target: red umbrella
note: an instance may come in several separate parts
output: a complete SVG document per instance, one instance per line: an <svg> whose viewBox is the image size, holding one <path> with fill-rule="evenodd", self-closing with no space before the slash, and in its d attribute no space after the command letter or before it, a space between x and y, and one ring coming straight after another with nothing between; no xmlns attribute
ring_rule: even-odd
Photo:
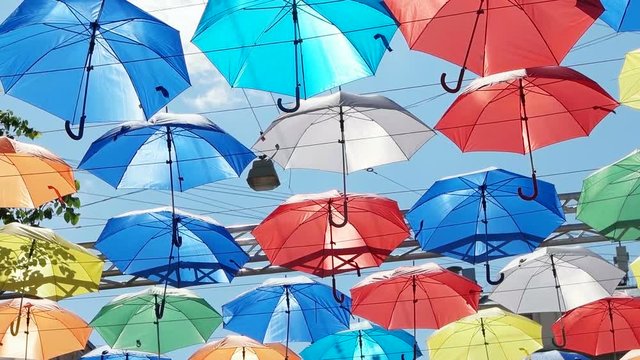
<svg viewBox="0 0 640 360"><path fill-rule="evenodd" d="M603 354L613 353L640 348L640 306L640 298L631 297L624 293L617 293L612 296L576 308L563 315L552 327L555 342L568 349L596 356Z"/></svg>
<svg viewBox="0 0 640 360"><path fill-rule="evenodd" d="M412 49L425 52L462 66L457 85L453 88L446 86L446 73L441 76L442 85L448 92L456 92L460 90L465 70L468 69L482 76L526 67L558 65L577 41L602 13L603 8L599 0L429 0L385 0L386 4L399 22L401 31Z"/></svg>
<svg viewBox="0 0 640 360"><path fill-rule="evenodd" d="M430 329L438 329L445 325L477 312L481 290L481 287L473 281L441 267L434 263L427 263L419 266L407 267L400 267L391 271L378 272L366 278L351 289L352 303L352 313L374 322L388 329L396 329L413 328L415 337L417 328ZM414 348L414 359L418 349Z"/></svg>
<svg viewBox="0 0 640 360"><path fill-rule="evenodd" d="M271 263L277 265L323 277L332 275L335 299L341 302L342 297L338 297L335 286L335 274L371 267L378 267L393 250L409 236L409 231L396 202L386 198L373 195L349 194L345 197L335 190L327 193L294 196L278 207L259 225L252 232Z"/></svg>
<svg viewBox="0 0 640 360"><path fill-rule="evenodd" d="M520 190L520 195L529 201L537 196L537 183L531 151L559 142L578 137L588 136L599 122L619 105L607 92L594 81L574 70L563 67L541 67L513 71L489 76L475 80L453 103L435 127L456 144L463 152L476 151L497 151L530 154L534 194L526 197Z"/></svg>

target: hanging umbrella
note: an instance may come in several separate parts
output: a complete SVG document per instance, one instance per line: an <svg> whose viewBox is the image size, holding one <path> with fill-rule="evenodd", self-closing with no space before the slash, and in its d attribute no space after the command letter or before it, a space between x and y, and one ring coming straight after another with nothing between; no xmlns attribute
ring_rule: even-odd
<svg viewBox="0 0 640 360"><path fill-rule="evenodd" d="M558 65L578 40L604 11L599 0L561 0L549 1L531 0L515 3L510 0L440 0L427 3L421 0L384 0L386 4L399 22L401 30L411 49L428 53L461 66L461 70L454 88L450 88L446 83L446 74L442 74L441 82L444 89L454 93L460 90L466 68L482 76L528 67Z"/></svg>
<svg viewBox="0 0 640 360"><path fill-rule="evenodd" d="M640 320L640 299L617 292L614 296L601 299L574 309L566 313L552 325L554 341L558 343L562 342L562 347L571 350L595 356L640 348L640 336L637 332L637 325Z"/></svg>
<svg viewBox="0 0 640 360"><path fill-rule="evenodd" d="M625 105L636 109L640 109L640 49L639 49L626 53L623 66L619 76L619 82L620 102Z"/></svg>
<svg viewBox="0 0 640 360"><path fill-rule="evenodd" d="M66 121L65 127L69 136L76 140L82 139L85 122L118 121L125 119L146 119L162 108L190 85L178 31L124 0L97 0L77 1L69 0L47 1L24 1L0 26L0 80L6 93L38 107ZM77 136L72 132L71 125L79 125Z"/></svg>
<svg viewBox="0 0 640 360"><path fill-rule="evenodd" d="M168 289L166 293L166 305L162 319L156 319L156 309L159 305L164 293L163 289L159 287L153 287L136 293L120 295L103 307L93 319L90 324L110 346L120 349L133 349L141 351L157 351L158 357L163 353L189 346L206 342L213 332L221 324L221 316L203 299L185 289Z"/></svg>
<svg viewBox="0 0 640 360"><path fill-rule="evenodd" d="M593 173L584 180L577 209L577 218L608 238L619 241L626 240L637 240L640 235L640 218L637 213L640 209L640 192L637 187L640 183L640 151L636 150L624 158Z"/></svg>
<svg viewBox="0 0 640 360"><path fill-rule="evenodd" d="M477 311L482 290L478 284L471 280L445 269L434 263L427 263L419 266L402 267L389 271L384 271L373 274L354 286L351 290L353 314L370 320L388 329L394 329L413 328L413 337L416 338L416 329L436 329L466 316L473 314ZM413 355L414 360L418 355L418 350L416 346Z"/></svg>
<svg viewBox="0 0 640 360"><path fill-rule="evenodd" d="M626 273L612 265L596 253L580 247L558 247L541 248L532 253L514 259L500 271L504 276L504 281L493 289L490 299L516 313L565 312L588 303L611 295Z"/></svg>
<svg viewBox="0 0 640 360"><path fill-rule="evenodd" d="M636 281L636 286L640 287L640 257L637 257L629 266L629 268L632 272Z"/></svg>
<svg viewBox="0 0 640 360"><path fill-rule="evenodd" d="M262 344L245 336L229 335L222 339L205 345L188 358L191 360L287 360L301 360L299 356L289 349L285 349L283 345L275 343L273 344Z"/></svg>
<svg viewBox="0 0 640 360"><path fill-rule="evenodd" d="M527 196L519 189L519 194L523 199L532 200L538 195L538 189L532 151L559 142L578 137L588 136L598 123L618 106L617 102L603 89L597 83L576 71L566 67L544 67L524 69L498 74L475 80L453 103L435 127L455 143L463 152L476 151L496 151L529 154L532 171L533 185L533 194Z"/></svg>
<svg viewBox="0 0 640 360"><path fill-rule="evenodd" d="M636 349L630 351L621 358L620 360L639 360L640 358L640 350Z"/></svg>
<svg viewBox="0 0 640 360"><path fill-rule="evenodd" d="M0 303L0 358L4 359L47 360L71 352L84 349L92 330L80 317L62 308L55 302L43 299L28 299L24 301L16 299ZM17 331L20 327L24 331Z"/></svg>
<svg viewBox="0 0 640 360"><path fill-rule="evenodd" d="M634 0L602 0L602 5L604 6L605 10L601 17L601 19L617 32L640 31L640 17L636 16L640 13L640 1Z"/></svg>
<svg viewBox="0 0 640 360"><path fill-rule="evenodd" d="M222 307L224 319L224 328L257 340L264 343L284 342L287 350L290 342L315 342L321 338L342 330L348 329L349 325L351 300L347 297L342 304L336 304L333 298L331 288L303 276L288 278L276 278L267 280L259 286L240 295Z"/></svg>
<svg viewBox="0 0 640 360"><path fill-rule="evenodd" d="M384 5L375 0L357 0L318 2L299 0L269 0L258 2L251 0L222 0L208 3L192 40L218 69L232 87L250 88L296 96L296 105L291 109L285 108L280 98L277 105L282 111L293 112L300 107L300 97L305 99L337 86L374 74L387 48L390 52L389 42L397 29L396 23Z"/></svg>
<svg viewBox="0 0 640 360"><path fill-rule="evenodd" d="M36 208L51 201L76 192L74 176L71 167L60 158L47 150L36 145L23 143L4 136L0 136L0 207L11 208Z"/></svg>
<svg viewBox="0 0 640 360"><path fill-rule="evenodd" d="M392 360L408 358L412 352L416 347L416 339L404 330L386 330L378 326L373 325L368 322L362 322L357 324L352 325L350 329L338 332L332 335L323 338L304 349L301 353L304 359L325 360L345 359L346 360L363 360L367 359L376 360ZM419 350L416 356L422 356Z"/></svg>
<svg viewBox="0 0 640 360"><path fill-rule="evenodd" d="M294 195L277 208L254 229L252 233L271 263L277 265L323 277L332 276L335 299L340 303L343 297L337 294L335 274L356 270L359 274L361 269L379 266L393 250L410 235L396 201L375 195L345 194L346 203L343 202L343 196L336 191L317 194Z"/></svg>
<svg viewBox="0 0 640 360"><path fill-rule="evenodd" d="M539 196L533 201L523 201L519 195L519 188L530 189L532 185L529 178L503 170L494 168L445 178L438 181L417 201L405 216L413 230L416 238L424 250L441 254L475 264L485 262L488 283L495 285L502 280L493 281L490 277L489 261L514 255L531 252L552 232L566 220L555 188L552 184L540 181L539 186Z"/></svg>
<svg viewBox="0 0 640 360"><path fill-rule="evenodd" d="M536 352L523 359L526 360L590 360L589 358L583 355L577 353L560 351L556 350L552 350L554 351Z"/></svg>
<svg viewBox="0 0 640 360"><path fill-rule="evenodd" d="M490 308L482 310L475 314L452 323L434 332L428 340L429 360L473 359L478 360L506 360L521 359L543 347L541 337L542 327L537 323L525 317L509 313L497 308Z"/></svg>
<svg viewBox="0 0 640 360"><path fill-rule="evenodd" d="M82 356L81 359L88 360L171 360L170 358L162 356L163 357L159 357L155 354L144 352L124 350L113 349L108 346L102 346L97 348Z"/></svg>

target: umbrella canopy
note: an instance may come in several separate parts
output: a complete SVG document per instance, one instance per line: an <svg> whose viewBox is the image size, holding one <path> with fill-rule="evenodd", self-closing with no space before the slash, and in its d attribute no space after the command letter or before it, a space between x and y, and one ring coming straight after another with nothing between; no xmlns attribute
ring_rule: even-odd
<svg viewBox="0 0 640 360"><path fill-rule="evenodd" d="M0 303L0 355L2 359L13 358L37 360L47 360L71 352L84 349L92 330L80 317L62 308L55 302L43 299L28 299L23 302L18 298ZM17 326L22 331L15 331Z"/></svg>
<svg viewBox="0 0 640 360"><path fill-rule="evenodd" d="M639 360L640 358L640 350L636 349L630 351L621 358L620 360Z"/></svg>
<svg viewBox="0 0 640 360"><path fill-rule="evenodd" d="M625 105L636 109L640 109L640 49L626 53L625 59L619 78L620 102Z"/></svg>
<svg viewBox="0 0 640 360"><path fill-rule="evenodd" d="M280 344L262 344L248 337L235 335L229 335L222 339L205 345L188 358L191 360L287 360L300 360L300 357L291 350Z"/></svg>
<svg viewBox="0 0 640 360"><path fill-rule="evenodd" d="M59 236L49 229L32 227L16 223L11 223L0 227L0 254L3 270L0 274L0 291L11 291L23 294L58 300L72 296L98 291L103 268L103 261L84 248L68 241Z"/></svg>
<svg viewBox="0 0 640 360"><path fill-rule="evenodd" d="M405 331L401 330L386 330L378 326L373 325L368 322L362 322L352 326L349 330L341 331L329 336L323 338L304 349L301 353L304 359L325 360L345 359L346 360L363 360L367 359L376 360L382 360L409 359L413 351L415 342L415 338ZM417 357L422 355L419 351Z"/></svg>
<svg viewBox="0 0 640 360"><path fill-rule="evenodd" d="M640 320L640 298L631 297L623 293L617 293L613 296L598 300L567 312L553 324L552 329L554 336L554 340L564 348L595 356L640 348L640 336L637 331L637 325Z"/></svg>
<svg viewBox="0 0 640 360"><path fill-rule="evenodd" d="M462 83L465 68L482 76L527 67L558 65L587 29L593 24L603 11L599 0L571 0L545 1L525 0L516 4L509 0L441 0L425 3L420 0L384 0L400 24L400 28L410 48L428 53L456 64L462 67L457 84L453 90L446 85L445 73L441 79L443 86L451 92L458 92Z"/></svg>
<svg viewBox="0 0 640 360"><path fill-rule="evenodd" d="M636 281L636 285L640 287L640 257L637 257L629 266L629 268L632 272Z"/></svg>
<svg viewBox="0 0 640 360"><path fill-rule="evenodd" d="M36 145L23 143L4 136L0 136L0 207L11 208L36 208L48 202L76 192L75 182L72 168L60 158L44 148Z"/></svg>
<svg viewBox="0 0 640 360"><path fill-rule="evenodd" d="M472 359L477 360L508 360L519 359L542 348L542 326L527 318L506 312L498 308L490 308L482 310L475 314L452 323L434 332L427 342L430 360Z"/></svg>
<svg viewBox="0 0 640 360"><path fill-rule="evenodd" d="M314 98L303 102L299 110L291 114L284 114L274 121L252 148L271 157L286 169L291 168L305 168L339 172L343 171L342 155L343 149L342 143L335 140L343 138L345 154L345 172L348 173L380 165L407 160L417 152L421 146L434 136L435 132L412 114L388 98L378 95L357 95L340 91L326 96Z"/></svg>
<svg viewBox="0 0 640 360"><path fill-rule="evenodd" d="M590 360L590 358L580 354L572 352L568 352L553 350L554 351L538 352L532 354L528 357L524 358L524 360Z"/></svg>
<svg viewBox="0 0 640 360"><path fill-rule="evenodd" d="M559 312L563 312L611 295L615 290L621 279L625 276L625 272L612 265L600 256L590 250L579 247L546 247L537 250L531 254L525 255L514 259L501 270L505 280L495 288L490 296L492 300L512 311L518 313Z"/></svg>
<svg viewBox="0 0 640 360"><path fill-rule="evenodd" d="M584 180L577 209L577 218L590 226L606 237L616 240L637 240L640 236L640 217L638 213L640 209L640 192L638 188L640 184L640 151L636 150L624 158L593 173Z"/></svg>
<svg viewBox="0 0 640 360"><path fill-rule="evenodd" d="M199 297L194 293L185 289L166 289L166 301L164 316L158 320L155 313L164 292L161 287L153 287L136 293L120 295L105 305L93 319L90 324L110 346L121 349L133 349L141 351L155 351L163 353L197 344L205 343L222 321L221 316L203 299Z"/></svg>
<svg viewBox="0 0 640 360"><path fill-rule="evenodd" d="M349 324L351 300L347 297L342 304L337 304L333 298L331 287L319 283L303 276L269 279L256 288L243 293L222 307L224 318L224 328L260 341L264 343L284 342L287 347L289 342L314 342L323 337L348 328Z"/></svg>
<svg viewBox="0 0 640 360"><path fill-rule="evenodd" d="M88 360L172 360L167 357L159 357L155 354L144 352L124 350L114 349L108 346L102 346L97 348L84 355L83 355L81 359Z"/></svg>
<svg viewBox="0 0 640 360"><path fill-rule="evenodd" d="M67 133L75 139L81 139L85 122L118 121L125 119L147 119L187 88L190 84L178 31L124 0L63 0L57 1L37 0L22 3L0 26L0 80L6 93L38 107L66 121ZM80 124L77 136L71 132L70 125Z"/></svg>
<svg viewBox="0 0 640 360"><path fill-rule="evenodd" d="M180 287L216 283L229 283L249 258L232 236L224 227L211 218L191 214L178 210L174 213L177 221L177 231L181 246L172 247L172 212L170 208L159 208L150 210L134 211L109 219L94 246L124 273L144 277L159 282L167 280L169 285Z"/></svg>
<svg viewBox="0 0 640 360"><path fill-rule="evenodd" d="M351 81L374 74L397 28L395 21L385 7L379 1L367 0L356 0L321 2L307 1L269 0L258 3L252 0L223 0L208 3L192 40L214 64L232 87L250 88L296 96L298 101ZM355 18L347 14L359 14Z"/></svg>
<svg viewBox="0 0 640 360"><path fill-rule="evenodd" d="M602 0L602 4L606 11L602 14L601 19L610 26L617 32L640 31L640 17L636 16L640 13L640 1L634 0Z"/></svg>

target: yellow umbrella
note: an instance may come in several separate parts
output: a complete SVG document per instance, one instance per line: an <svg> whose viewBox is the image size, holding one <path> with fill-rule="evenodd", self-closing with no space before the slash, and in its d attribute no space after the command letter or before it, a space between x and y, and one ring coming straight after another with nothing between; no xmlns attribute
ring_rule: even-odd
<svg viewBox="0 0 640 360"><path fill-rule="evenodd" d="M525 317L510 313L497 308L489 308L449 324L433 333L427 342L429 350L429 360L507 360L520 359L542 348L542 329L541 325Z"/></svg>
<svg viewBox="0 0 640 360"><path fill-rule="evenodd" d="M637 258L637 259L632 262L629 266L629 267L632 272L634 277L635 277L637 286L640 287L640 257Z"/></svg>
<svg viewBox="0 0 640 360"><path fill-rule="evenodd" d="M640 49L626 53L624 64L619 77L620 98L620 102L632 108L640 109Z"/></svg>
<svg viewBox="0 0 640 360"><path fill-rule="evenodd" d="M90 292L97 291L103 267L103 261L81 246L72 243L62 238L49 229L32 227L16 223L12 223L0 227L0 257L2 261L0 265L0 291L11 291L29 295L57 300L68 297Z"/></svg>
<svg viewBox="0 0 640 360"><path fill-rule="evenodd" d="M0 207L11 208L35 208L65 195L76 193L75 181L71 167L54 154L39 146L19 142L4 136L0 136Z"/></svg>
<svg viewBox="0 0 640 360"><path fill-rule="evenodd" d="M188 359L191 360L284 360L285 358L289 360L300 360L300 357L291 350L280 344L268 344L264 345L248 337L235 335L230 335L218 341L207 344L201 348Z"/></svg>
<svg viewBox="0 0 640 360"><path fill-rule="evenodd" d="M636 349L637 350L632 350L625 354L620 360L640 360L640 350Z"/></svg>

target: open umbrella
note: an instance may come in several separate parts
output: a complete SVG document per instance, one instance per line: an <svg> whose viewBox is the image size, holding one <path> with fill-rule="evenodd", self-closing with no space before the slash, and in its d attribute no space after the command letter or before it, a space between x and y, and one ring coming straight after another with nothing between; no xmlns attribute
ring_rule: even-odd
<svg viewBox="0 0 640 360"><path fill-rule="evenodd" d="M640 350L636 349L634 349L625 354L620 360L639 360L640 358Z"/></svg>
<svg viewBox="0 0 640 360"><path fill-rule="evenodd" d="M348 329L349 324L351 300L347 297L342 304L338 304L334 301L331 288L303 276L289 278L276 278L267 280L259 286L240 295L231 301L223 305L224 328L249 337L265 343L284 342L287 350L290 342L315 342L321 338L342 330Z"/></svg>
<svg viewBox="0 0 640 360"><path fill-rule="evenodd" d="M82 356L81 359L88 360L171 360L170 358L162 356L160 357L156 354L144 352L136 351L113 349L108 346L102 346L97 348Z"/></svg>
<svg viewBox="0 0 640 360"><path fill-rule="evenodd" d="M120 349L131 349L143 351L157 351L158 358L163 353L196 344L205 343L222 321L220 315L203 299L199 297L194 293L185 289L167 289L166 294L166 305L162 319L157 318L155 310L163 297L164 291L159 287L152 287L136 293L120 295L112 300L99 311L90 324L110 346Z"/></svg>
<svg viewBox="0 0 640 360"><path fill-rule="evenodd" d="M24 2L0 25L0 80L6 93L36 106L65 120L68 135L78 141L83 135L85 122L116 121L149 118L190 85L178 31L124 0L58 0L36 0ZM77 134L72 133L71 124L80 126Z"/></svg>
<svg viewBox="0 0 640 360"><path fill-rule="evenodd" d="M349 330L341 331L323 338L304 349L301 353L304 359L325 360L333 360L337 359L352 360L363 360L367 359L376 360L386 360L405 359L405 354L408 358L416 346L416 339L404 330L386 330L380 327L367 322L361 322L351 326ZM417 356L422 356L421 352L418 349Z"/></svg>
<svg viewBox="0 0 640 360"><path fill-rule="evenodd" d="M542 348L542 327L537 323L525 317L509 313L497 308L489 308L454 322L434 332L428 340L429 360L475 359L473 360L505 360L522 359L527 355Z"/></svg>
<svg viewBox="0 0 640 360"><path fill-rule="evenodd" d="M523 199L532 200L538 195L538 186L532 152L537 149L572 138L588 136L598 123L618 106L617 102L602 88L595 82L582 74L568 67L546 67L522 69L489 76L475 80L454 102L436 125L436 129L440 131L458 146L463 152L476 151L496 151L529 154L532 171L533 193L529 196L519 189L519 194Z"/></svg>
<svg viewBox="0 0 640 360"><path fill-rule="evenodd" d="M262 344L248 337L235 335L229 335L222 339L205 345L188 358L191 360L300 360L300 357L291 350L278 343L268 344Z"/></svg>
<svg viewBox="0 0 640 360"><path fill-rule="evenodd" d="M218 69L232 87L250 88L296 96L296 105L290 109L283 106L282 99L277 100L281 111L292 112L299 108L301 98L305 99L348 82L374 74L382 57L389 46L389 42L397 29L396 23L384 5L374 0L318 1L298 0L269 0L257 2L253 0L221 0L208 3L192 40L205 54Z"/></svg>
<svg viewBox="0 0 640 360"><path fill-rule="evenodd" d="M62 308L55 302L43 299L28 299L23 302L18 298L0 303L0 358L4 359L47 360L71 352L84 349L92 330L80 317ZM20 327L25 331L13 331Z"/></svg>
<svg viewBox="0 0 640 360"><path fill-rule="evenodd" d="M495 281L490 278L489 261L495 259L531 252L552 232L565 221L561 205L553 184L539 181L539 196L533 201L525 201L519 197L519 190L523 188L528 189L532 188L531 179L508 171L494 168L445 178L437 181L412 207L406 215L407 220L413 229L416 238L424 250L441 254L475 264L485 262L487 281L494 285L500 282L502 277Z"/></svg>
<svg viewBox="0 0 640 360"><path fill-rule="evenodd" d="M401 24L400 28L410 48L431 54L461 66L457 84L451 89L446 83L446 74L442 74L441 83L445 90L455 93L460 90L466 68L482 76L527 67L558 65L583 34L597 19L604 10L599 0L521 0L517 3L507 0L442 0L426 2L419 0L384 0L385 3Z"/></svg>
<svg viewBox="0 0 640 360"><path fill-rule="evenodd" d="M571 352L567 352L555 350L552 351L536 352L524 358L523 360L590 360L590 358L580 354Z"/></svg>
<svg viewBox="0 0 640 360"><path fill-rule="evenodd" d="M76 192L75 182L72 168L60 158L49 151L37 145L23 143L4 136L0 136L0 176L0 207L11 208L36 208L48 202Z"/></svg>
<svg viewBox="0 0 640 360"><path fill-rule="evenodd" d="M602 0L602 5L604 6L605 10L601 17L601 19L617 32L640 31L640 17L636 16L640 13L640 1L634 0Z"/></svg>
<svg viewBox="0 0 640 360"><path fill-rule="evenodd" d="M619 82L620 102L625 105L636 109L640 109L640 49L628 52L625 56L625 60L619 76Z"/></svg>
<svg viewBox="0 0 640 360"><path fill-rule="evenodd" d="M374 195L346 194L346 203L342 202L344 196L335 191L318 194L306 194L293 196L277 208L254 229L252 233L271 263L277 265L323 277L332 276L335 300L341 302L344 297L339 295L336 288L335 274L356 270L359 274L361 269L379 266L393 250L410 235L397 203L390 199Z"/></svg>
<svg viewBox="0 0 640 360"><path fill-rule="evenodd" d="M416 337L416 328L436 329L466 316L476 313L482 290L478 284L471 280L445 269L434 263L427 263L422 265L410 267L401 267L394 270L375 273L358 283L351 290L352 302L352 313L372 321L388 329L413 328L413 336ZM414 359L418 357L418 350L416 346L413 355Z"/></svg>

